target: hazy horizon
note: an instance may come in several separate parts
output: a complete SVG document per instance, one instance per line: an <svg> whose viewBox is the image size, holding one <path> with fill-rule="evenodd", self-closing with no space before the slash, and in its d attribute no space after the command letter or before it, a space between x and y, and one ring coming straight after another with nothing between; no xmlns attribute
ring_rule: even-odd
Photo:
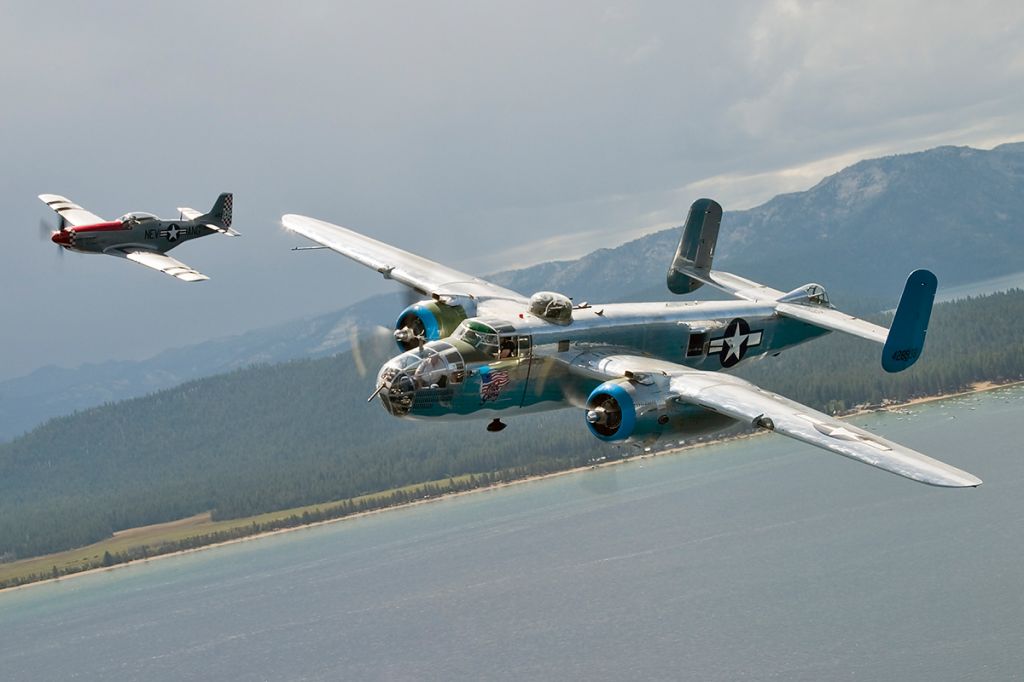
<svg viewBox="0 0 1024 682"><path fill-rule="evenodd" d="M1024 96L1024 8L1009 2L940 9L924 3L857 6L786 1L710 7L699 3L463 5L455 2L383 7L373 3L276 5L180 3L171 8L119 3L98 6L9 4L0 9L0 85L9 104L0 114L5 165L0 194L9 215L3 267L13 291L0 306L7 330L0 378L25 374L36 367L150 357L159 351L343 307L390 286L378 276L331 254L288 252L303 241L283 233L278 217L292 211L330 220L476 274L583 254L680 221L696 195L714 195L729 210L749 208L781 192L800 190L860 159L957 143L985 148L1024 138L1019 113ZM220 191L234 191L237 240L210 237L176 249L174 255L213 279L192 286L121 260L58 253L38 232L39 218L52 219L36 194L61 193L105 218L138 209L170 217L180 205L206 210Z"/></svg>

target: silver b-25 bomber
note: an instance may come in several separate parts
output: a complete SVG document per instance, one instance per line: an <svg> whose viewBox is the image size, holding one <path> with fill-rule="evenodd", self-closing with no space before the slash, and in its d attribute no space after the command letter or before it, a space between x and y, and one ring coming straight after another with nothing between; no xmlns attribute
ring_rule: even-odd
<svg viewBox="0 0 1024 682"><path fill-rule="evenodd" d="M811 283L786 293L711 267L723 209L714 200L699 199L692 205L666 278L670 292L684 295L706 284L731 294L736 300L574 305L565 295L546 291L526 296L335 225L300 215L284 215L284 227L373 269L425 297L400 313L394 334L402 353L381 367L373 394L393 416L412 418L490 417L489 431L502 430L501 415L577 406L590 433L602 441L647 445L661 437L678 438L722 430L739 422L772 431L926 484L949 487L975 487L983 481L966 472L722 372L749 358L776 353L836 330L882 344L882 367L894 373L913 365L922 352L937 282L931 271L918 270L910 274L889 330L835 310L822 286Z"/></svg>
<svg viewBox="0 0 1024 682"><path fill-rule="evenodd" d="M216 233L232 236L240 234L231 228L233 195L228 192L219 196L210 212L203 214L192 208L179 208L180 219L161 219L151 213L139 212L128 213L113 221L106 221L64 197L50 194L43 194L38 197L58 214L60 222L57 230L52 233L51 240L64 249L84 253L103 254L121 257L162 272L187 282L203 281L209 278L165 253L187 240Z"/></svg>

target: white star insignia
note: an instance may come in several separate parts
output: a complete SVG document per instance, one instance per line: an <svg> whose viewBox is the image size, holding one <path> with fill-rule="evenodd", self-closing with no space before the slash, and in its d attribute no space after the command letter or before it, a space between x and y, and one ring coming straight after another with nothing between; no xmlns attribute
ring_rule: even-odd
<svg viewBox="0 0 1024 682"><path fill-rule="evenodd" d="M739 359L742 349L742 345L747 339L748 335L740 333L739 327L737 326L732 337L726 337L723 339L728 346L728 351L726 356L726 360L734 356Z"/></svg>

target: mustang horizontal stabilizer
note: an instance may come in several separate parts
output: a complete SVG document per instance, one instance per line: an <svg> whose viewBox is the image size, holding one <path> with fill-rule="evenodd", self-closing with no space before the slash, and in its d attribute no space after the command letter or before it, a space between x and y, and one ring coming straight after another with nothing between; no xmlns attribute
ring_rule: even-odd
<svg viewBox="0 0 1024 682"><path fill-rule="evenodd" d="M913 480L935 486L950 487L974 487L983 483L977 477L911 449L778 395L763 390L735 376L691 370L672 378L671 385L681 400L784 435Z"/></svg>
<svg viewBox="0 0 1024 682"><path fill-rule="evenodd" d="M289 214L282 217L282 223L286 228L374 270L380 273L387 279L392 279L423 294L430 295L467 296L478 300L493 299L503 299L525 302L526 298L516 292L442 265L430 260L347 229L324 221L299 215Z"/></svg>
<svg viewBox="0 0 1024 682"><path fill-rule="evenodd" d="M207 214L203 214L193 208L183 207L178 207L179 213L186 219L199 222L209 228L228 236L235 237L240 236L240 233L231 228L233 197L232 193L222 193L218 198L212 210Z"/></svg>
<svg viewBox="0 0 1024 682"><path fill-rule="evenodd" d="M107 253L121 256L132 261L159 271L187 282L194 282L208 280L209 278L179 261L167 255L143 250L112 250Z"/></svg>

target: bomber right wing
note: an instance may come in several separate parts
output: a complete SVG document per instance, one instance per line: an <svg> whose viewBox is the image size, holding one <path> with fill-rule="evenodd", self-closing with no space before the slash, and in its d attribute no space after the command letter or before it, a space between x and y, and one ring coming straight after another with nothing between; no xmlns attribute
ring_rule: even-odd
<svg viewBox="0 0 1024 682"><path fill-rule="evenodd" d="M72 227L94 224L105 222L102 218L88 211L66 198L62 196L50 194L42 194L37 196L60 216L65 223Z"/></svg>
<svg viewBox="0 0 1024 682"><path fill-rule="evenodd" d="M165 254L138 249L134 250L128 249L115 249L107 249L106 253L122 257L145 266L159 271L187 282L194 282L208 280L208 276L202 274L179 261Z"/></svg>
<svg viewBox="0 0 1024 682"><path fill-rule="evenodd" d="M467 296L476 300L502 299L525 303L527 299L523 295L482 279L453 269L417 255L339 226L321 220L299 215L290 214L282 216L282 222L286 228L380 273L387 279L392 279L425 295L452 296Z"/></svg>
<svg viewBox="0 0 1024 682"><path fill-rule="evenodd" d="M732 375L692 370L673 378L670 384L681 400L781 434L919 482L942 487L975 487L983 483L979 478L950 465L850 424L763 389Z"/></svg>
<svg viewBox="0 0 1024 682"><path fill-rule="evenodd" d="M637 381L644 385L655 386L668 400L693 405L747 424L763 428L846 457L925 484L944 487L974 487L983 483L980 479L960 469L764 389L733 375L699 370L644 356L617 354L583 353L573 362L570 370L593 379ZM642 402L634 406L638 414L651 409L654 403Z"/></svg>

